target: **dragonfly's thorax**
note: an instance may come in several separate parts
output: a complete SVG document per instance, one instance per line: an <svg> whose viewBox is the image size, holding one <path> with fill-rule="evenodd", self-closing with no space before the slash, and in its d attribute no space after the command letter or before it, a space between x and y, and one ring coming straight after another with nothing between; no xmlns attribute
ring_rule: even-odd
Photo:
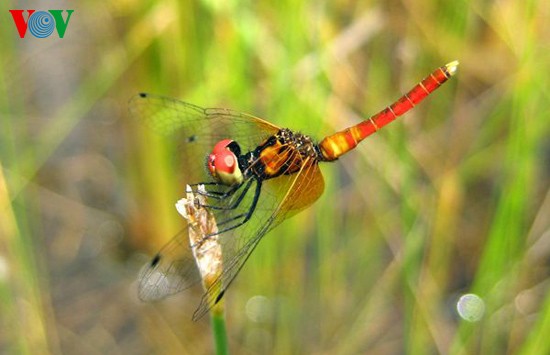
<svg viewBox="0 0 550 355"><path fill-rule="evenodd" d="M316 159L319 155L318 147L309 136L299 133L294 132L289 129L284 128L279 131L276 135L277 139L281 142L282 145L287 145L291 146L299 153L302 158L307 158L307 157Z"/></svg>
<svg viewBox="0 0 550 355"><path fill-rule="evenodd" d="M276 177L282 175L289 175L298 172L306 159L311 159L318 160L320 155L317 145L313 141L309 136L294 132L288 129L281 129L275 135L271 136L255 149L244 155L240 161L241 165L241 169L245 172L245 177L255 176L261 179L267 179Z"/></svg>

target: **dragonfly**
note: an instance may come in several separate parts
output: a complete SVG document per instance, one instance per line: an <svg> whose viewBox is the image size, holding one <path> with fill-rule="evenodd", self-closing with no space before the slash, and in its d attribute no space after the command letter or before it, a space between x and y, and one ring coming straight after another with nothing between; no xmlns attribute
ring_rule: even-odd
<svg viewBox="0 0 550 355"><path fill-rule="evenodd" d="M203 195L208 201L204 206L215 218L218 228L214 235L205 235L204 238L217 237L222 247L223 269L205 291L192 319L198 320L220 301L231 284L263 237L283 221L314 203L324 191L324 182L319 163L332 162L355 148L361 141L413 108L455 74L459 63L455 60L435 70L392 104L365 120L317 141L307 135L283 128L255 116L222 108L204 108L174 99L141 92L130 100L130 112L153 130L173 138L179 146L177 153L183 164L183 182L190 185L195 192ZM156 254L142 269L138 277L138 297L144 301L158 300L189 288L202 280L192 253L193 245L186 239L187 229L183 229ZM197 186L204 186L202 191Z"/></svg>

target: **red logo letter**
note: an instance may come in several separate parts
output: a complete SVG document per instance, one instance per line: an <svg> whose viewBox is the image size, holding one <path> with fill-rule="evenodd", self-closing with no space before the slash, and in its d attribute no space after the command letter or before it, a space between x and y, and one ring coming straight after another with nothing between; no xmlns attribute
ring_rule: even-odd
<svg viewBox="0 0 550 355"><path fill-rule="evenodd" d="M28 20L31 15L36 11L34 10L27 10L28 14L26 22L23 16L23 14L24 10L9 10L10 14L11 13L19 33L20 38L24 38L26 33Z"/></svg>

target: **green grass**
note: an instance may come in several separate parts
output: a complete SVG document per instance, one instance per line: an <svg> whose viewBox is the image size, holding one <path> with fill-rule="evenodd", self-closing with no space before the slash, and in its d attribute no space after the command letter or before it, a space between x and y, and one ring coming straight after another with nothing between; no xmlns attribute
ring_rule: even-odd
<svg viewBox="0 0 550 355"><path fill-rule="evenodd" d="M545 1L513 2L456 1L443 4L432 0L400 2L279 2L275 3L196 1L127 1L109 6L85 0L77 5L64 39L19 39L10 18L0 23L0 155L4 189L0 189L0 260L9 266L0 276L0 345L0 349L18 353L42 352L133 353L208 353L214 350L208 321L190 322L200 289L152 306L136 302L133 282L146 253L152 254L180 229L181 220L173 207L181 188L168 143L127 116L127 101L134 93L145 91L176 97L202 106L225 107L247 112L318 138L350 125L386 106L435 68L457 58L461 62L457 75L409 114L381 130L339 161L322 166L326 186L323 196L312 207L289 220L265 237L225 296L227 340L231 353L365 353L540 354L549 352L548 241L550 222L549 112L549 6ZM485 300L486 314L477 324L460 320L455 311L458 297L473 291ZM245 312L247 302L255 295L264 296L265 315L254 321ZM2 13L17 6L3 4Z"/></svg>

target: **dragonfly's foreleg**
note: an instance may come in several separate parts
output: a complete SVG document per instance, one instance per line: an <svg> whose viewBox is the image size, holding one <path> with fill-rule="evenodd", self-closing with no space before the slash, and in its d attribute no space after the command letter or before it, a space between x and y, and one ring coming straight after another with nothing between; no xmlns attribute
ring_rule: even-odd
<svg viewBox="0 0 550 355"><path fill-rule="evenodd" d="M237 228L245 224L251 217L257 206L259 199L261 191L261 181L255 179L251 179L247 184L243 192L239 198L239 203L241 202L252 183L252 181L256 181L256 186L254 195L253 200L247 212L236 215L216 224L219 226L226 225L236 220L243 219L228 227L218 230L218 232L209 234L204 236L202 240L191 246L193 248L197 247L203 243L207 240L212 237L217 236Z"/></svg>
<svg viewBox="0 0 550 355"><path fill-rule="evenodd" d="M222 200L234 194L242 185L242 183L240 184L234 185L225 191L215 191L201 190L197 188L200 185L222 187L228 187L224 184L219 182L208 182L204 183L190 184L194 192L200 195L219 200Z"/></svg>
<svg viewBox="0 0 550 355"><path fill-rule="evenodd" d="M247 222L251 217L257 206L259 199L261 191L261 181L256 180L256 186L254 196L251 204L247 212L236 215L223 221L217 223L218 226L230 223L231 222L236 221L242 218L242 220L233 225L229 226L220 230L214 234L208 235L205 237L209 237L221 234L237 228L241 226ZM251 183L248 183L245 192L241 195L240 200L242 200L242 198L251 185Z"/></svg>
<svg viewBox="0 0 550 355"><path fill-rule="evenodd" d="M230 194L226 194L225 198L232 197L244 184L244 187L239 194L237 198L231 201L229 205L212 205L204 204L200 207L208 208L216 210L232 210L237 208L243 200L255 179L250 179L245 183L240 184L236 186L238 187L232 190ZM219 201L224 201L220 197Z"/></svg>
<svg viewBox="0 0 550 355"><path fill-rule="evenodd" d="M216 208L227 210L235 209L242 201L254 181L256 182L255 190L252 202L249 207L247 212L239 214L217 223L218 226L226 225L232 222L237 221L237 223L221 229L217 231L219 232L209 234L204 236L201 241L191 246L193 249L205 241L212 237L217 236L237 228L243 225L250 220L257 206L261 192L261 181L256 179L250 179L246 184L243 190L240 195L234 203L230 206L226 208ZM209 208L213 208L216 206L207 206L203 205L203 207ZM242 186L242 184L238 186ZM239 219L243 219L239 221Z"/></svg>

